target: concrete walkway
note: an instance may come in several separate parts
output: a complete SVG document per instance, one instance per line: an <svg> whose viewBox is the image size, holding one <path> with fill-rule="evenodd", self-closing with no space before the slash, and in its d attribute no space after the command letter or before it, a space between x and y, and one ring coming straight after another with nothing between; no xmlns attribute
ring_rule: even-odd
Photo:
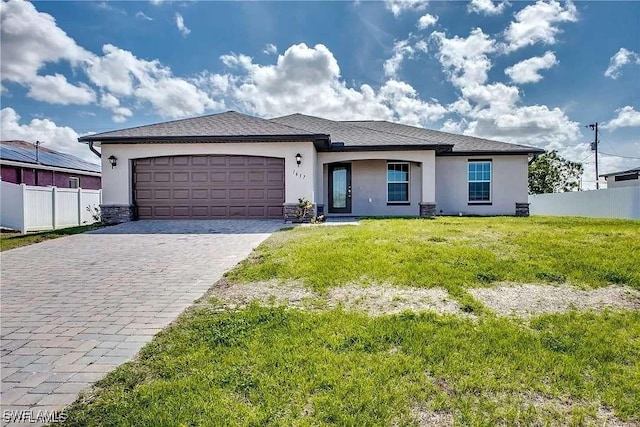
<svg viewBox="0 0 640 427"><path fill-rule="evenodd" d="M0 401L5 425L8 411L21 411L27 417L34 417L37 411L59 410L75 400L78 393L119 365L133 358L139 350L218 280L222 274L248 255L252 249L284 224L280 221L222 220L218 221L139 221L106 228L89 233L66 237L0 253L0 344L1 386Z"/></svg>

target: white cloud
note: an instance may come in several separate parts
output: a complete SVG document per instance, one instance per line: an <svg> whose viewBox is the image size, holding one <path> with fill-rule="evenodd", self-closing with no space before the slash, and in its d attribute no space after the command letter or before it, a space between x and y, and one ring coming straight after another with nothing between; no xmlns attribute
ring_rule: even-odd
<svg viewBox="0 0 640 427"><path fill-rule="evenodd" d="M11 108L3 108L0 112L0 138L3 140L23 140L28 142L43 141L46 147L58 151L71 154L85 159L97 164L97 158L94 154L90 152L86 145L78 143L78 133L72 128L65 126L59 126L50 119L43 119L37 118L33 119L28 123L20 123L20 116Z"/></svg>
<svg viewBox="0 0 640 427"><path fill-rule="evenodd" d="M497 4L490 0L471 0L466 9L471 13L473 12L486 15L498 15L503 13L505 9L509 4L507 1L503 1Z"/></svg>
<svg viewBox="0 0 640 427"><path fill-rule="evenodd" d="M182 117L204 113L207 110L221 108L224 103L217 102L210 98L208 94L197 86L196 82L173 76L171 69L163 65L158 60L150 61L137 58L130 52L111 45L104 45L103 50L104 56L93 58L87 68L87 73L93 83L102 88L116 95L133 97L140 101L148 101L157 113L166 117Z"/></svg>
<svg viewBox="0 0 640 427"><path fill-rule="evenodd" d="M392 12L395 17L397 17L405 12L414 11L421 11L425 9L428 4L428 0L385 0L385 7Z"/></svg>
<svg viewBox="0 0 640 427"><path fill-rule="evenodd" d="M640 64L640 55L635 52L628 50L624 48L620 48L620 49L615 55L610 58L610 62L609 66L603 75L610 78L615 79L620 75L620 68L630 63Z"/></svg>
<svg viewBox="0 0 640 427"><path fill-rule="evenodd" d="M503 47L506 52L514 51L523 47L540 43L550 45L556 43L556 37L560 31L557 24L564 22L574 22L578 20L578 15L576 7L570 0L566 2L564 8L557 0L538 0L535 4L527 6L515 14L515 20L510 23L504 34L507 44Z"/></svg>
<svg viewBox="0 0 640 427"><path fill-rule="evenodd" d="M414 48L410 45L408 40L401 40L395 42L393 48L393 53L391 57L384 62L383 66L386 77L395 77L400 68L402 63L406 57L412 57L414 52Z"/></svg>
<svg viewBox="0 0 640 427"><path fill-rule="evenodd" d="M175 16L176 26L184 37L188 36L191 32L191 30L185 26L184 20L182 15L176 11Z"/></svg>
<svg viewBox="0 0 640 427"><path fill-rule="evenodd" d="M64 60L70 61L72 65L76 65L90 57L91 53L76 44L74 40L56 25L55 19L49 14L38 12L31 2L16 1L0 2L2 52L1 71L2 79L24 84L27 84L34 79L40 69L47 63L54 63Z"/></svg>
<svg viewBox="0 0 640 427"><path fill-rule="evenodd" d="M505 69L505 74L509 76L514 83L522 84L527 83L534 83L538 82L543 78L539 71L545 69L549 69L558 64L555 54L553 52L547 51L542 57L533 57L522 61L512 66Z"/></svg>
<svg viewBox="0 0 640 427"><path fill-rule="evenodd" d="M66 77L60 74L54 74L56 75L36 76L29 82L29 89L27 96L37 100L54 104L67 105L71 104L84 105L95 103L96 98L95 92L91 88L84 84L77 86L73 85L67 81Z"/></svg>
<svg viewBox="0 0 640 427"><path fill-rule="evenodd" d="M73 85L61 74L42 76L37 73L48 63L55 63L65 60L75 67L91 57L91 53L76 44L74 40L56 25L55 19L51 15L38 12L32 3L20 1L1 1L0 6L1 23L2 57L0 72L3 81L11 81L25 86L28 90L27 95L36 100L63 105L76 104L85 105L95 101L95 92L84 84Z"/></svg>
<svg viewBox="0 0 640 427"><path fill-rule="evenodd" d="M128 108L121 106L118 98L113 95L109 93L103 93L100 98L100 106L104 108L109 109L113 112L112 120L117 123L121 123L126 121L130 117L133 115L133 112Z"/></svg>
<svg viewBox="0 0 640 427"><path fill-rule="evenodd" d="M624 127L640 127L640 111L636 111L633 106L626 106L616 110L617 117L602 125L602 128L613 130Z"/></svg>
<svg viewBox="0 0 640 427"><path fill-rule="evenodd" d="M225 55L220 59L233 73L206 76L212 93L223 94L230 102L240 105L242 109L261 116L276 116L299 112L334 119L381 119L401 121L406 123L426 125L445 116L446 109L435 100L423 101L409 84L390 79L377 91L365 84L357 88L348 87L340 75L340 68L331 51L321 44L311 47L304 44L297 44L290 47L278 57L275 65L262 65L254 63L251 57L235 54Z"/></svg>
<svg viewBox="0 0 640 427"><path fill-rule="evenodd" d="M155 6L159 6L165 3L165 0L149 0L150 3Z"/></svg>
<svg viewBox="0 0 640 427"><path fill-rule="evenodd" d="M153 21L153 18L150 17L143 12L142 11L138 11L135 16L140 19L149 21Z"/></svg>
<svg viewBox="0 0 640 427"><path fill-rule="evenodd" d="M419 18L418 23L417 25L419 29L425 29L436 24L438 20L438 17L427 13L428 14L426 14Z"/></svg>
<svg viewBox="0 0 640 427"><path fill-rule="evenodd" d="M278 49L276 45L271 43L267 43L263 52L264 54L269 55L274 55L278 53Z"/></svg>
<svg viewBox="0 0 640 427"><path fill-rule="evenodd" d="M492 65L487 54L496 51L495 40L492 39L479 28L474 28L466 39L456 36L449 39L443 32L436 32L432 33L431 38L437 43L439 51L438 58L445 72L453 84L459 87L463 87L486 82L488 76L488 72Z"/></svg>

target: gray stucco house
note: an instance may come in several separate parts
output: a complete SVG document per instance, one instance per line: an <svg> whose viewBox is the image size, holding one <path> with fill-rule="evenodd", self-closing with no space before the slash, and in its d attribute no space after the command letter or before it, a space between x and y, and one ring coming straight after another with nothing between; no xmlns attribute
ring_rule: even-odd
<svg viewBox="0 0 640 427"><path fill-rule="evenodd" d="M267 120L231 111L223 113L132 128L85 136L78 140L102 148L103 216L106 222L113 223L134 219L219 218L281 218L292 210L300 197L313 203L315 212L331 216L433 216L439 214L504 215L527 214L527 181L529 156L543 151L536 148L442 132L382 121L337 121L297 114Z"/></svg>

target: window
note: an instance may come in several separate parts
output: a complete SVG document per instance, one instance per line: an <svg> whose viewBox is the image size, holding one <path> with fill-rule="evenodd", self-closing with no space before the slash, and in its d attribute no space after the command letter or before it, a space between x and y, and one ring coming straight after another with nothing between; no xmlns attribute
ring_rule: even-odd
<svg viewBox="0 0 640 427"><path fill-rule="evenodd" d="M469 202L491 202L491 169L492 165L491 161L470 161L468 164L468 198Z"/></svg>
<svg viewBox="0 0 640 427"><path fill-rule="evenodd" d="M69 177L69 178L68 182L69 188L79 188L79 178L75 177Z"/></svg>
<svg viewBox="0 0 640 427"><path fill-rule="evenodd" d="M387 176L387 197L388 203L409 203L409 163L388 163Z"/></svg>

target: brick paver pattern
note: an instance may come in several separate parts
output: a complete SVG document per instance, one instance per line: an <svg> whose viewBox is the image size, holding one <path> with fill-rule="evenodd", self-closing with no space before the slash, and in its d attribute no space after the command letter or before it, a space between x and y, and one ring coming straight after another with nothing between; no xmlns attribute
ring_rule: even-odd
<svg viewBox="0 0 640 427"><path fill-rule="evenodd" d="M60 410L75 400L78 394L119 365L133 358L139 350L218 280L222 274L248 255L252 249L284 224L280 221L244 220L222 220L218 221L138 221L62 238L0 253L0 352L1 377L0 402L2 410Z"/></svg>

